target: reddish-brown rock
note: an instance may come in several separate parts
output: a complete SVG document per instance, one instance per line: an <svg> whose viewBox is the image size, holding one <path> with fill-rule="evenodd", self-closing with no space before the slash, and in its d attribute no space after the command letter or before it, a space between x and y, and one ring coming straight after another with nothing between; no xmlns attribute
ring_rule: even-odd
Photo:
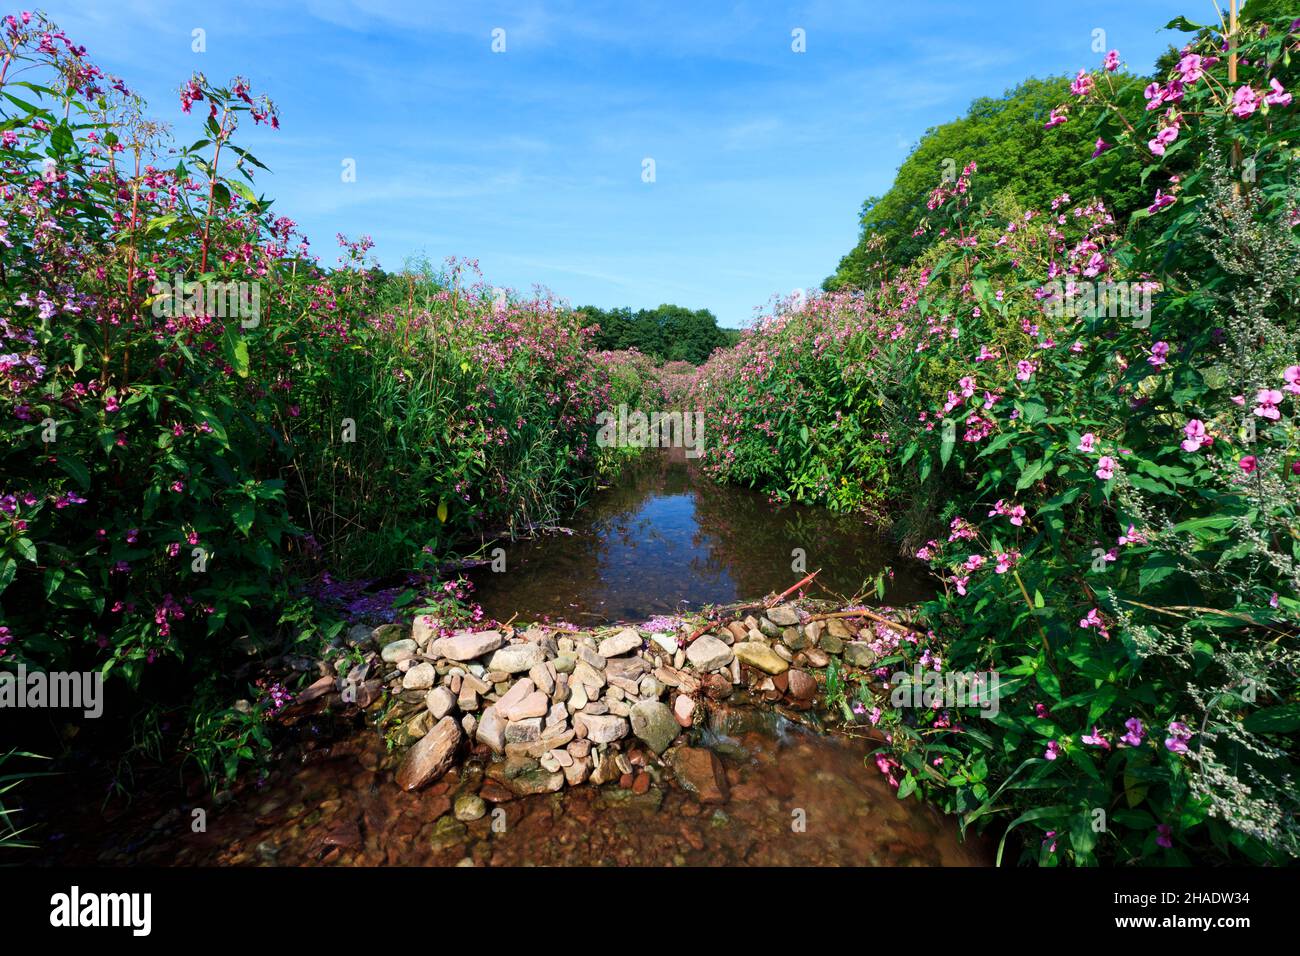
<svg viewBox="0 0 1300 956"><path fill-rule="evenodd" d="M461 729L453 717L446 716L425 736L408 751L397 773L397 784L407 791L419 789L445 774L452 765L461 736Z"/></svg>
<svg viewBox="0 0 1300 956"><path fill-rule="evenodd" d="M692 793L703 803L726 803L729 798L729 787L721 761L713 751L703 748L681 747L676 752L671 766L678 782L683 788Z"/></svg>

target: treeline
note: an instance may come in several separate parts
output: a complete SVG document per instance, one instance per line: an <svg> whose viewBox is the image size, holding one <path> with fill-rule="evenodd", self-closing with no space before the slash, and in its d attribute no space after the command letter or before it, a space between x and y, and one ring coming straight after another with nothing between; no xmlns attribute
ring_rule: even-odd
<svg viewBox="0 0 1300 956"><path fill-rule="evenodd" d="M588 316L589 324L600 327L594 338L594 347L601 350L621 350L634 349L659 361L686 361L699 366L717 348L736 344L740 331L720 328L716 317L707 309L691 310L678 305L663 304L654 309L633 310L626 307L606 310L593 306L582 306L578 311Z"/></svg>

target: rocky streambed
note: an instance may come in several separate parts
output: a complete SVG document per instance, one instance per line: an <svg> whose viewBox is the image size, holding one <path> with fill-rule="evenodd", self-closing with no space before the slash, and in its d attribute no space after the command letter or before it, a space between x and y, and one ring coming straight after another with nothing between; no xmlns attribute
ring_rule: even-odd
<svg viewBox="0 0 1300 956"><path fill-rule="evenodd" d="M59 862L251 865L985 865L991 858L985 845L959 839L955 822L913 801L901 801L868 758L872 741L820 731L833 722L822 701L827 667L833 662L842 675L874 664L884 618L826 618L813 606L789 603L724 613L704 626L670 619L592 630L537 625L445 633L435 619L352 629L321 676L279 715L300 733L270 774L211 800L150 800L109 821L94 819L64 841ZM348 715L359 713L365 722L348 730ZM196 809L204 809L204 827L192 826Z"/></svg>
<svg viewBox="0 0 1300 956"><path fill-rule="evenodd" d="M682 786L707 802L725 801L726 779L713 752L681 742L682 732L704 717L711 701L728 700L738 693L798 710L812 710L820 688L814 674L836 655L850 667L868 667L876 657L868 641L858 641L854 625L841 619L811 620L794 604L779 605L704 629L686 625L674 632L623 627L583 632L544 627L466 630L439 637L436 619L417 617L411 629L389 624L352 641L368 657L340 679L325 675L303 697L336 694L342 699L377 700L386 684L393 704L381 719L398 742L411 744L395 774L397 785L412 792L439 780L465 754L492 759L487 770L490 788L505 788L517 796L550 792L589 781L597 785L617 781L642 794L651 786L650 766L667 768Z"/></svg>

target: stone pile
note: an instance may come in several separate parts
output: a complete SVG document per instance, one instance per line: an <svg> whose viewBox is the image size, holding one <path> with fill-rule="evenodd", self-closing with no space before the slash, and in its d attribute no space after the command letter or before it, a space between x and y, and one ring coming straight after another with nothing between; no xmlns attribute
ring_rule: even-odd
<svg viewBox="0 0 1300 956"><path fill-rule="evenodd" d="M739 689L765 701L799 709L812 708L820 687L814 673L839 654L847 665L868 668L876 657L851 624L841 619L815 620L791 603L714 626L689 644L690 627L673 634L626 627L577 632L535 626L520 631L508 627L438 636L433 620L418 617L410 628L392 624L354 635L364 659L306 689L299 701L339 689L364 708L379 700L386 685L393 703L384 719L397 725L398 742L411 744L396 773L399 786L416 791L443 776L465 751L491 760L488 778L515 795L552 792L588 781L599 784L616 781L640 793L651 785L648 770L667 763L681 785L708 804L727 800L726 776L712 752L688 746L682 734L702 716L706 701L728 698Z"/></svg>

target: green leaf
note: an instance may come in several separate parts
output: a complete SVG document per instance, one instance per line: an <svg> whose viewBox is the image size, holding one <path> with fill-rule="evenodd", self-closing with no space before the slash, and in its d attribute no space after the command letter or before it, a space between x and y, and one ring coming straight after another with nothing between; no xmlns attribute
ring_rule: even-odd
<svg viewBox="0 0 1300 956"><path fill-rule="evenodd" d="M1243 726L1252 733L1289 733L1300 729L1300 703L1292 703L1265 708L1254 712L1243 721Z"/></svg>
<svg viewBox="0 0 1300 956"><path fill-rule="evenodd" d="M73 478L82 490L89 490L91 482L90 475L85 465L74 455L62 452L58 457L58 464L63 471Z"/></svg>
<svg viewBox="0 0 1300 956"><path fill-rule="evenodd" d="M252 529L256 513L255 502L249 498L235 504L231 511L231 515L238 530L247 537Z"/></svg>

